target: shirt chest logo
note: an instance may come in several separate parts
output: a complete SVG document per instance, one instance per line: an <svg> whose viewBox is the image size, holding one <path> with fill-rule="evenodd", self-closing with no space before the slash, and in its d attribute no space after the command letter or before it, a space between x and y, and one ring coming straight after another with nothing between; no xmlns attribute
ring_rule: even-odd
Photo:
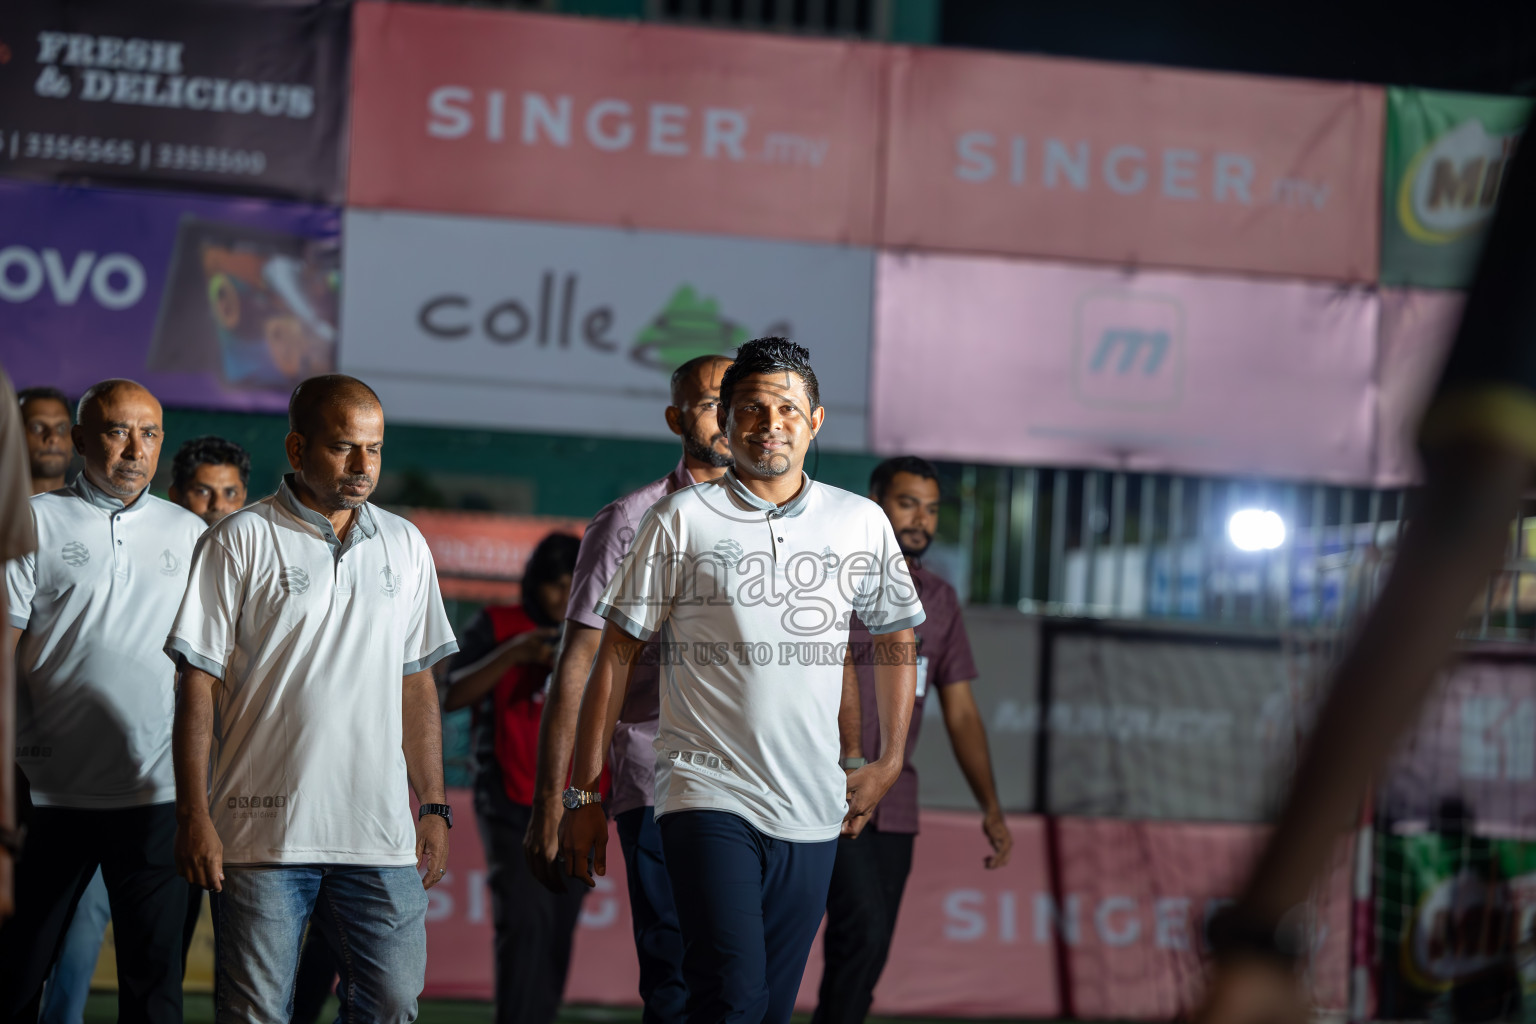
<svg viewBox="0 0 1536 1024"><path fill-rule="evenodd" d="M90 560L90 550L80 541L72 541L65 544L61 550L61 558L65 564L75 568L84 567Z"/></svg>
<svg viewBox="0 0 1536 1024"><path fill-rule="evenodd" d="M162 575L169 577L177 575L181 567L181 561L168 548L163 550L158 560L159 570Z"/></svg>
<svg viewBox="0 0 1536 1024"><path fill-rule="evenodd" d="M310 579L308 573L302 568L289 566L283 568L280 574L280 581L284 591L290 596L297 596L306 593L310 585Z"/></svg>
<svg viewBox="0 0 1536 1024"><path fill-rule="evenodd" d="M389 565L385 565L381 570L379 576L380 582L379 586L381 593L392 598L398 594L402 587L402 581L400 576L394 573Z"/></svg>

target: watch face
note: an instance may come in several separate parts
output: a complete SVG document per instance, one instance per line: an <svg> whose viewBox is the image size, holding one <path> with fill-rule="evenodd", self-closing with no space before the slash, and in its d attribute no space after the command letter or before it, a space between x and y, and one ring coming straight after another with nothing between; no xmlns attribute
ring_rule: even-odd
<svg viewBox="0 0 1536 1024"><path fill-rule="evenodd" d="M580 805L579 795L575 789L567 789L562 796L562 802L565 808L571 810L579 809Z"/></svg>

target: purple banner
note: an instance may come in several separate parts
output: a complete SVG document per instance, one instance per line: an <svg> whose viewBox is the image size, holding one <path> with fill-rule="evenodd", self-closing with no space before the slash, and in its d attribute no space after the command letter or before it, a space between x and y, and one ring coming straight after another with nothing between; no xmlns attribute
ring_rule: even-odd
<svg viewBox="0 0 1536 1024"><path fill-rule="evenodd" d="M871 431L873 446L881 453L911 452L938 458L1222 474L1247 474L1356 483L1372 479L1378 302L1370 290L1340 286L1095 269L996 259L885 254L878 264Z"/></svg>
<svg viewBox="0 0 1536 1024"><path fill-rule="evenodd" d="M139 380L168 406L281 412L296 381L335 369L339 298L339 210L324 206L70 188L0 182L0 359L18 387L52 384L74 397L100 379L119 376Z"/></svg>

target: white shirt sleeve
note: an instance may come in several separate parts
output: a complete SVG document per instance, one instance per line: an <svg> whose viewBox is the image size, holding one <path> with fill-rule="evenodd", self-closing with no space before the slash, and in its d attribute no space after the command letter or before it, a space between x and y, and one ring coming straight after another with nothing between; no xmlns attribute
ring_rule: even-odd
<svg viewBox="0 0 1536 1024"><path fill-rule="evenodd" d="M6 562L5 567L8 618L11 626L25 630L30 620L32 603L36 590L36 552L31 552Z"/></svg>
<svg viewBox="0 0 1536 1024"><path fill-rule="evenodd" d="M870 511L878 521L871 533L870 555L874 558L854 598L855 611L871 634L880 635L914 627L924 621L926 616L908 566L886 516L876 506Z"/></svg>
<svg viewBox="0 0 1536 1024"><path fill-rule="evenodd" d="M410 675L428 668L457 651L458 645L445 611L434 561L425 540L418 535L415 539L416 559L416 581L411 618L402 659L402 675Z"/></svg>
<svg viewBox="0 0 1536 1024"><path fill-rule="evenodd" d="M597 603L596 613L632 636L650 642L670 615L683 577L683 555L680 544L652 508L642 518L628 552Z"/></svg>
<svg viewBox="0 0 1536 1024"><path fill-rule="evenodd" d="M165 651L174 662L183 658L192 666L222 681L235 649L244 581L240 565L226 546L210 534L205 534L197 544L189 571L187 588L166 642Z"/></svg>

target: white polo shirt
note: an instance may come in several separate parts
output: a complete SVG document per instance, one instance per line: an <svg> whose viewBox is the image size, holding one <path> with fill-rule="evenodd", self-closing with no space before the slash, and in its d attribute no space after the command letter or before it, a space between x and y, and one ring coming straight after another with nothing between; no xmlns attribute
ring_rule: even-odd
<svg viewBox="0 0 1536 1024"><path fill-rule="evenodd" d="M170 746L174 703L174 670L160 652L160 640L171 622L184 591L194 549L206 526L198 516L145 492L130 506L91 484L83 472L66 488L32 497L30 505L38 536L38 551L6 563L9 624L24 630L17 650L18 690L17 761L30 782L32 800L39 805L85 809L116 809L170 802L175 798Z"/></svg>
<svg viewBox="0 0 1536 1024"><path fill-rule="evenodd" d="M643 517L628 554L597 605L598 614L641 640L660 639L663 665L656 767L656 815L699 808L735 812L764 833L790 841L823 841L837 837L846 811L846 775L840 767L838 718L850 617L855 612L874 634L894 632L921 623L925 615L888 519L873 501L804 477L800 493L782 508L755 496L731 470L719 479L680 490L659 500Z"/></svg>
<svg viewBox="0 0 1536 1024"><path fill-rule="evenodd" d="M458 650L441 599L434 563L424 538L410 522L366 503L342 543L328 520L297 500L289 477L275 494L212 526L197 551L185 597L165 645L165 652L218 678L209 806L228 864L317 863L386 866L415 864L415 836L403 750L402 680Z"/></svg>

